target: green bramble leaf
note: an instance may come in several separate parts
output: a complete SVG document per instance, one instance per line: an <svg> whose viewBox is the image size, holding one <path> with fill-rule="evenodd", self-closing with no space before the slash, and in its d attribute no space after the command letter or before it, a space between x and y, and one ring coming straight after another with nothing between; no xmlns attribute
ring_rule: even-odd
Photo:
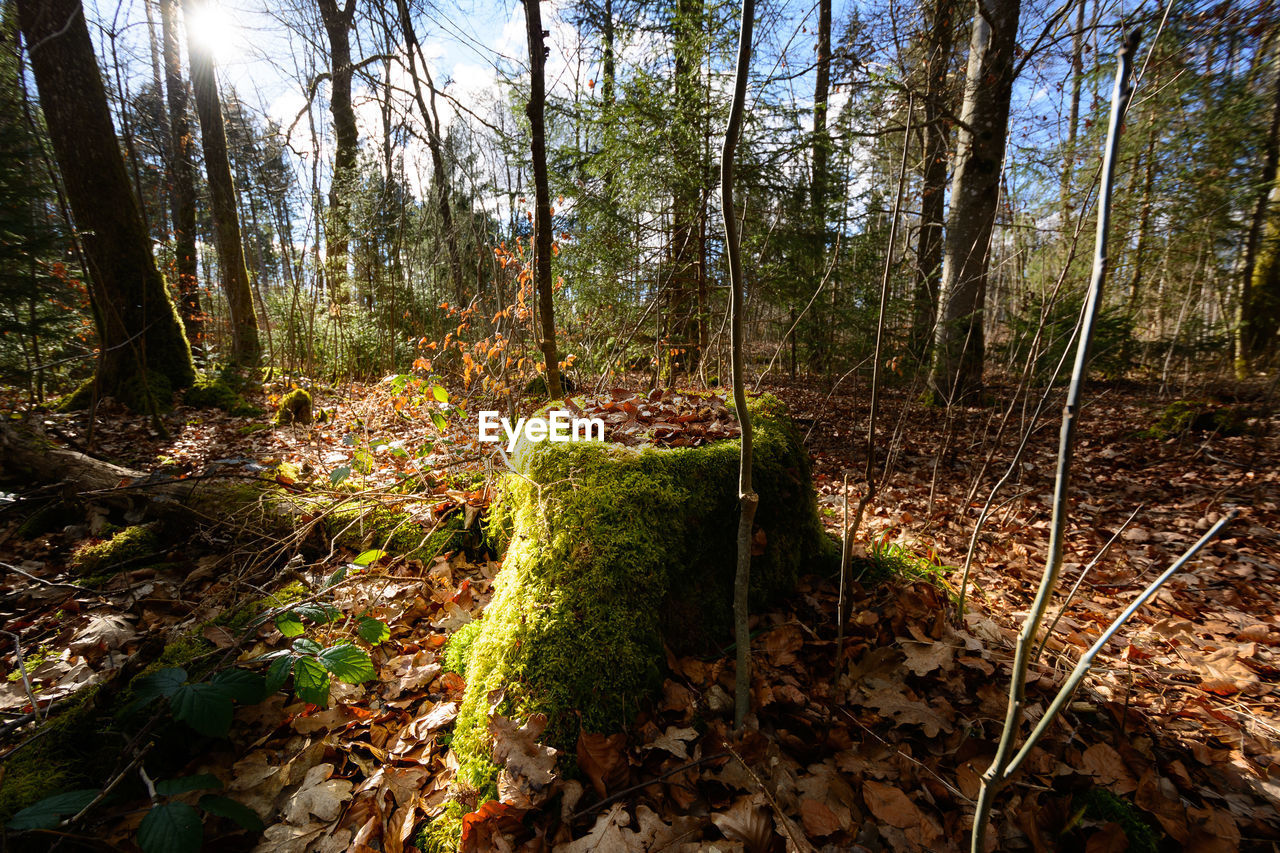
<svg viewBox="0 0 1280 853"><path fill-rule="evenodd" d="M210 814L228 818L250 832L262 832L265 828L263 822L253 810L242 804L225 796L206 794L200 798L198 805Z"/></svg>
<svg viewBox="0 0 1280 853"><path fill-rule="evenodd" d="M388 626L382 621L372 617L364 616L359 619L357 627L357 635L371 645L376 645L389 639L390 633Z"/></svg>
<svg viewBox="0 0 1280 853"><path fill-rule="evenodd" d="M380 559L386 555L385 551L377 549L371 549L363 552L357 556L352 561L355 565L365 567Z"/></svg>
<svg viewBox="0 0 1280 853"><path fill-rule="evenodd" d="M305 627L296 613L292 612L287 612L278 615L275 619L276 628L287 638L293 638L301 636L305 631Z"/></svg>
<svg viewBox="0 0 1280 853"><path fill-rule="evenodd" d="M8 828L17 832L35 829L54 829L64 818L77 814L92 802L100 792L96 789L80 789L57 794L47 797L16 813L9 823Z"/></svg>
<svg viewBox="0 0 1280 853"><path fill-rule="evenodd" d="M265 681L261 675L242 668L231 668L217 672L211 679L210 683L221 690L230 698L242 704L256 704L264 698Z"/></svg>
<svg viewBox="0 0 1280 853"><path fill-rule="evenodd" d="M348 465L343 465L331 471L329 475L330 482L332 486L336 486L343 482L351 474L351 467Z"/></svg>
<svg viewBox="0 0 1280 853"><path fill-rule="evenodd" d="M434 385L431 390L433 398L440 403L447 403L450 398L446 389L439 385Z"/></svg>
<svg viewBox="0 0 1280 853"><path fill-rule="evenodd" d="M369 654L359 647L349 643L341 643L323 650L318 657L325 668L341 681L352 684L358 684L375 679L377 675Z"/></svg>
<svg viewBox="0 0 1280 853"><path fill-rule="evenodd" d="M186 723L198 733L212 737L224 737L229 730L233 714L232 700L223 689L210 683L184 684L169 697L170 706L175 718Z"/></svg>
<svg viewBox="0 0 1280 853"><path fill-rule="evenodd" d="M161 669L140 678L134 684L134 693L138 700L145 702L161 696L169 697L186 682L187 674L185 669L175 667Z"/></svg>
<svg viewBox="0 0 1280 853"><path fill-rule="evenodd" d="M264 690L266 695L272 695L279 691L283 686L293 665L295 658L292 654L285 654L275 659L268 670Z"/></svg>
<svg viewBox="0 0 1280 853"><path fill-rule="evenodd" d="M200 849L203 838L202 819L194 807L182 802L168 802L152 808L143 819L138 829L137 841L144 853L185 853Z"/></svg>
<svg viewBox="0 0 1280 853"><path fill-rule="evenodd" d="M319 661L311 657L300 657L295 660L294 668L295 688L296 695L306 702L320 706L326 706L329 698L330 679L329 672Z"/></svg>
<svg viewBox="0 0 1280 853"><path fill-rule="evenodd" d="M304 655L310 655L315 656L320 654L323 648L319 643L312 639L303 637L294 641L292 648L297 652Z"/></svg>
<svg viewBox="0 0 1280 853"><path fill-rule="evenodd" d="M191 791L206 789L220 789L224 786L215 776L208 774L201 774L191 776L157 781L155 785L156 793L165 796L173 796Z"/></svg>

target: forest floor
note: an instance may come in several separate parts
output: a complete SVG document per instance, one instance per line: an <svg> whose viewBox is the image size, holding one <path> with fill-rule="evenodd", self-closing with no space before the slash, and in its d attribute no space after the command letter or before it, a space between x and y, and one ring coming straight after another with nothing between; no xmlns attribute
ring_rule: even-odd
<svg viewBox="0 0 1280 853"><path fill-rule="evenodd" d="M904 573L854 583L843 672L835 679L837 579L809 575L786 605L754 617L753 717L744 737L730 737L733 659L670 658L663 692L625 738L584 739L578 748L579 780L562 779L552 809L493 803L467 818L463 849L587 851L966 850L974 798L1002 726L1013 645L1044 568L1057 448L1058 411L1046 412L980 538L964 625L953 625L955 595L974 520L1015 449L1026 413L996 405L941 414L914 404L908 391L889 391L881 403L876 467L885 477L860 529L857 550L895 556ZM1279 850L1280 841L1280 411L1257 412L1240 435L1190 428L1159 438L1144 434L1171 402L1149 386L1098 384L1080 420L1062 586L1068 590L1115 532L1120 536L1086 575L1047 637L1028 684L1028 718L1037 719L1085 650L1121 609L1231 507L1241 514L1104 649L1074 701L998 799L990 847L1003 850ZM209 774L268 824L258 837L219 817L205 826L208 849L411 851L414 829L441 810L453 771L447 738L465 683L439 659L449 633L484 610L499 564L492 553L453 551L422 561L380 556L356 570L357 549L332 549L326 559L291 566L291 576L313 584L344 565L352 569L330 598L340 612L372 614L389 625L389 636L371 648L379 678L358 686L335 683L327 709L278 695L238 709L229 739L199 738L176 776ZM66 568L71 549L102 532L106 511L31 539L17 536L22 513L0 514L0 616L6 680L0 686L0 759L31 746L31 693L47 711L120 666L149 636L195 635L246 660L288 645L273 622L243 640L216 623L217 614L262 591L239 569L261 556L236 547L223 530L192 523L189 541L88 589ZM448 444L384 383L317 395L326 423L263 429L264 420L180 407L165 418L170 437L120 410L99 411L93 454L169 478L217 473L270 478L293 492L331 493L332 472L343 467L364 495L392 495L405 474L425 475L431 484L398 506L428 528L450 513L473 518L490 499L494 473L475 441L474 422L454 420ZM839 531L846 474L853 506L862 492L868 396L787 383L773 387L808 435L821 511L831 532ZM132 850L149 800L132 775L118 795L64 834L65 844ZM89 440L82 416L47 415L51 434L82 446ZM15 634L24 649L29 691L11 643ZM123 755L112 777L129 775L131 756Z"/></svg>

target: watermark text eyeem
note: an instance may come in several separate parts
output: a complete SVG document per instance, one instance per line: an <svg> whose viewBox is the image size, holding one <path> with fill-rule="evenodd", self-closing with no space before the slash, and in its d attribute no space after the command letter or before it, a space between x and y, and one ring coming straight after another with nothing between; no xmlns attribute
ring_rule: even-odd
<svg viewBox="0 0 1280 853"><path fill-rule="evenodd" d="M519 418L514 424L494 410L479 411L478 437L481 442L501 443L505 436L507 453L513 452L518 439L522 434L530 441L568 442L572 441L595 440L603 441L605 437L605 422L600 418L571 417L567 410L556 410L549 413L547 417Z"/></svg>

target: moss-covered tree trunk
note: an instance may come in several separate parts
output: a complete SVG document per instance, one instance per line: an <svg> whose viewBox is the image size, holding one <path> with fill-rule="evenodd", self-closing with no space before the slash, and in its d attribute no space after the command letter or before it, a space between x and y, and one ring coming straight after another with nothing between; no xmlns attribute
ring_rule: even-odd
<svg viewBox="0 0 1280 853"><path fill-rule="evenodd" d="M493 520L511 539L493 599L482 619L452 643L470 643L464 655L455 646L450 659L463 658L468 685L453 744L462 764L459 777L464 784L491 791L496 770L491 761L488 724L492 712L515 718L545 713L548 724L543 741L559 748L573 747L580 731L623 731L646 696L661 685L665 646L680 652L707 652L730 640L738 512L738 441L724 441L698 448L636 450L602 442L552 443L521 440L513 460L518 473L507 476ZM780 402L762 397L750 404L755 425L753 474L760 501L755 523L750 595L755 610L790 592L801 572L823 560L834 561L836 546L822 531L805 451Z"/></svg>
<svg viewBox="0 0 1280 853"><path fill-rule="evenodd" d="M152 255L150 244L122 159L80 0L19 0L18 11L49 134L88 265L90 293L99 340L98 391L144 407L149 395L190 386L195 379L189 345Z"/></svg>

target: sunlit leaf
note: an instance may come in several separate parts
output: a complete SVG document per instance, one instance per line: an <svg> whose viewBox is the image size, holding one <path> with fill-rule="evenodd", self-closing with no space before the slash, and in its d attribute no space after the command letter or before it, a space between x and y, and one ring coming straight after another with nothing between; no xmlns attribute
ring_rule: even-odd
<svg viewBox="0 0 1280 853"><path fill-rule="evenodd" d="M341 681L352 684L357 684L377 678L377 673L367 652L351 643L342 643L323 650L318 657L325 668Z"/></svg>

